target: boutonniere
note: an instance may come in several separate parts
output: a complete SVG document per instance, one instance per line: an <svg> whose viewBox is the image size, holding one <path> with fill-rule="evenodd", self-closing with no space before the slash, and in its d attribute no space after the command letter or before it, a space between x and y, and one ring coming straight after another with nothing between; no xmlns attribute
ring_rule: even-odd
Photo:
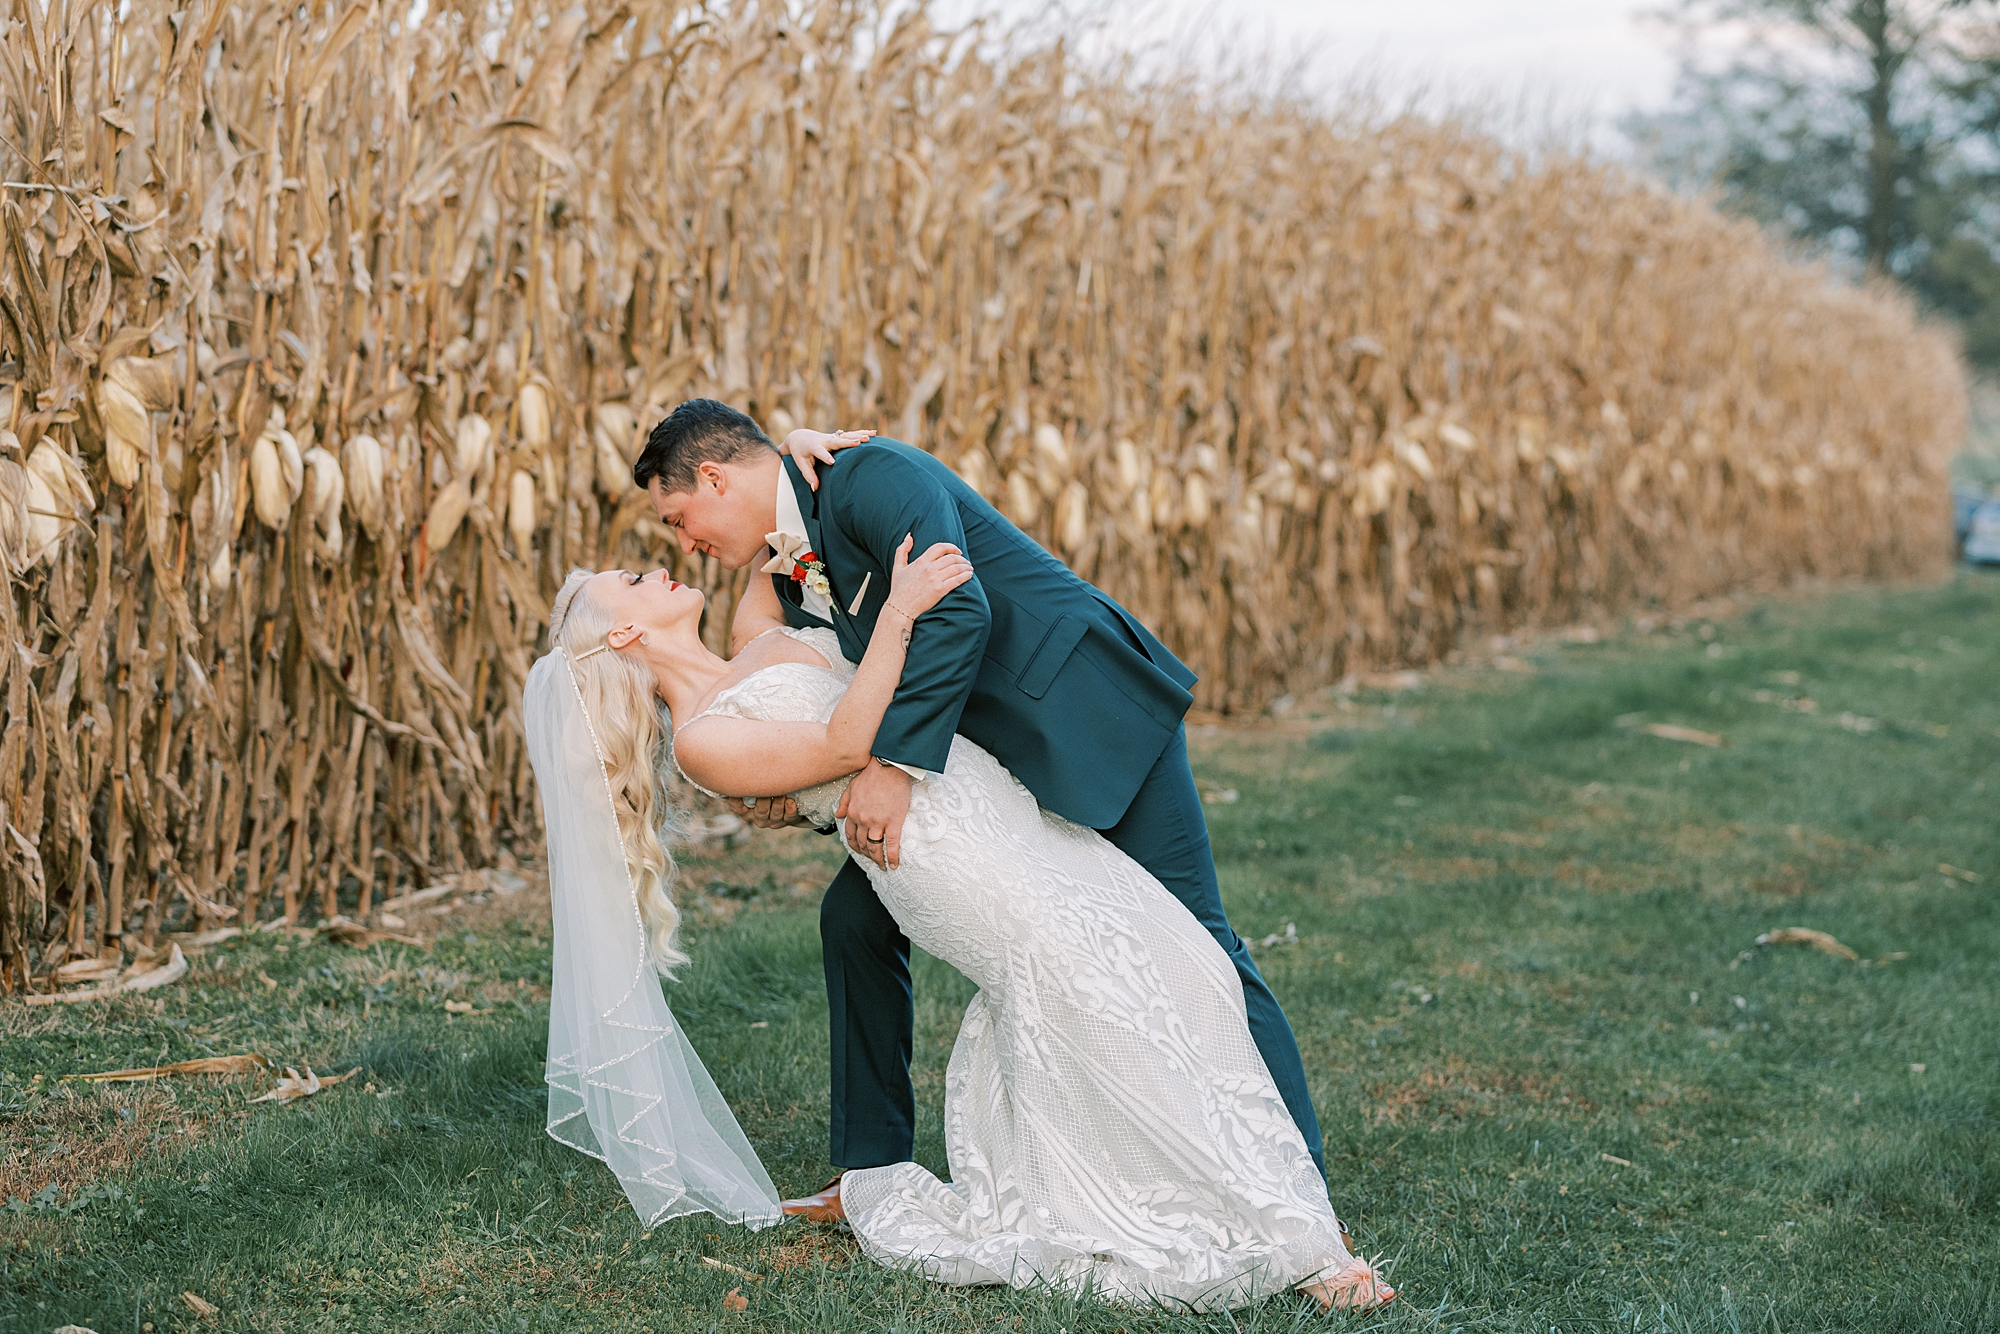
<svg viewBox="0 0 2000 1334"><path fill-rule="evenodd" d="M775 532L767 534L767 542L775 553L773 559L762 567L763 572L784 575L820 596L831 601L831 588L824 561L810 549L804 537Z"/></svg>

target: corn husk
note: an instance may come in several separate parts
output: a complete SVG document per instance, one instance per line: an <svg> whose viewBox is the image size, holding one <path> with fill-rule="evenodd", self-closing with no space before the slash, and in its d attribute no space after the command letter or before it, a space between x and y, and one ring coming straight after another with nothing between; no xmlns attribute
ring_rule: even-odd
<svg viewBox="0 0 2000 1334"><path fill-rule="evenodd" d="M1785 927L1761 934L1754 941L1759 946L1786 944L1802 944L1850 961L1859 961L1859 956L1857 952L1828 933L1813 928Z"/></svg>
<svg viewBox="0 0 2000 1334"><path fill-rule="evenodd" d="M304 489L305 480L303 456L297 439L290 431L280 429L271 435L277 450L281 474L286 490L288 504L297 501Z"/></svg>
<svg viewBox="0 0 2000 1334"><path fill-rule="evenodd" d="M525 555L529 552L531 541L537 526L537 488L532 474L525 470L518 470L512 475L507 516L508 529L514 541L516 552Z"/></svg>
<svg viewBox="0 0 2000 1334"><path fill-rule="evenodd" d="M1035 480L1025 471L1018 470L1007 475L1004 510L1008 518L1023 529L1032 532L1039 522L1043 501Z"/></svg>
<svg viewBox="0 0 2000 1334"><path fill-rule="evenodd" d="M106 378L125 390L148 411L166 411L175 407L178 400L178 388L171 358L128 357L115 358L105 369Z"/></svg>
<svg viewBox="0 0 2000 1334"><path fill-rule="evenodd" d="M1367 518L1381 513L1388 509L1402 485L1401 475L1394 462L1381 459L1358 475L1352 507L1356 518Z"/></svg>
<svg viewBox="0 0 2000 1334"><path fill-rule="evenodd" d="M11 575L28 567L28 522L29 482L26 468L14 458L0 458L0 569Z"/></svg>
<svg viewBox="0 0 2000 1334"><path fill-rule="evenodd" d="M638 433L636 416L627 403L616 401L599 404L594 411L594 430L610 443L613 450L628 468L636 461L644 443Z"/></svg>
<svg viewBox="0 0 2000 1334"><path fill-rule="evenodd" d="M226 589L233 569L232 541L233 535L235 474L226 445L219 445L215 465L205 470L189 512L191 536L211 596L216 596Z"/></svg>
<svg viewBox="0 0 2000 1334"><path fill-rule="evenodd" d="M17 568L32 568L53 555L63 532L63 516L67 509L66 498L59 498L49 483L44 472L24 467L22 471L25 489L25 521Z"/></svg>
<svg viewBox="0 0 2000 1334"><path fill-rule="evenodd" d="M1136 444L1132 440L1121 438L1115 444L1113 450L1114 462L1120 490L1128 496L1141 492L1148 481L1148 467Z"/></svg>
<svg viewBox="0 0 2000 1334"><path fill-rule="evenodd" d="M437 491L428 510L423 532L427 549L435 555L451 543L470 508L472 492L471 478L459 476Z"/></svg>
<svg viewBox="0 0 2000 1334"><path fill-rule="evenodd" d="M1051 423L1042 423L1035 428L1033 439L1035 450L1045 464L1059 474L1067 471L1069 464L1069 452L1061 430Z"/></svg>
<svg viewBox="0 0 2000 1334"><path fill-rule="evenodd" d="M155 429L149 413L139 398L128 388L116 380L108 378L100 382L97 392L97 407L104 431L108 472L114 484L127 487L135 486L139 480L141 460L152 455L155 439Z"/></svg>
<svg viewBox="0 0 2000 1334"><path fill-rule="evenodd" d="M1180 489L1174 477L1165 468L1154 470L1148 490L1146 507L1152 526L1161 531L1171 531L1179 526L1181 508Z"/></svg>
<svg viewBox="0 0 2000 1334"><path fill-rule="evenodd" d="M984 449L975 446L962 452L951 466L972 490L987 495L991 482L991 465L989 456Z"/></svg>
<svg viewBox="0 0 2000 1334"><path fill-rule="evenodd" d="M30 453L26 467L44 480L65 516L84 522L95 509L95 499L87 477L79 464L66 452L45 437Z"/></svg>
<svg viewBox="0 0 2000 1334"><path fill-rule="evenodd" d="M521 441L530 450L538 454L547 448L551 440L551 414L548 392L540 382L531 379L522 386L518 397L519 427Z"/></svg>
<svg viewBox="0 0 2000 1334"><path fill-rule="evenodd" d="M1089 493L1081 482L1070 482L1062 492L1056 508L1055 527L1058 542L1064 554L1074 557L1080 554L1088 539L1090 530L1089 519L1090 504Z"/></svg>
<svg viewBox="0 0 2000 1334"><path fill-rule="evenodd" d="M329 559L340 559L343 547L343 537L340 521L341 508L345 490L343 473L339 462L331 452L322 447L316 446L306 452L303 459L307 472L306 496L309 511L320 534Z"/></svg>
<svg viewBox="0 0 2000 1334"><path fill-rule="evenodd" d="M364 531L374 538L381 535L385 519L384 475L385 455L380 443L373 435L359 434L349 438L342 451L345 500L349 510Z"/></svg>
<svg viewBox="0 0 2000 1334"><path fill-rule="evenodd" d="M492 427L483 416L469 414L459 419L455 428L453 466L457 476L470 477L484 473L493 466Z"/></svg>
<svg viewBox="0 0 2000 1334"><path fill-rule="evenodd" d="M1210 518L1211 500L1210 484L1204 473L1196 472L1188 475L1182 488L1178 508L1178 517L1181 527L1198 529L1206 526Z"/></svg>
<svg viewBox="0 0 2000 1334"><path fill-rule="evenodd" d="M259 435L252 447L250 455L250 481L255 512L261 524L275 532L283 532L288 525L291 513L292 495L276 434L267 432Z"/></svg>
<svg viewBox="0 0 2000 1334"><path fill-rule="evenodd" d="M592 430L592 450L595 463L595 477L597 488L603 496L614 501L631 491L633 486L631 467L610 432L599 426Z"/></svg>

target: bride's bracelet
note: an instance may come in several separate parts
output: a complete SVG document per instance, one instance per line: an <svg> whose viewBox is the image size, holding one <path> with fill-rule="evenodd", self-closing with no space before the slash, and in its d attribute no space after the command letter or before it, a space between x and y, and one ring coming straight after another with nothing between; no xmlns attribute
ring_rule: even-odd
<svg viewBox="0 0 2000 1334"><path fill-rule="evenodd" d="M885 599L884 605L886 609L894 610L913 625L918 617L908 612L891 599Z"/></svg>

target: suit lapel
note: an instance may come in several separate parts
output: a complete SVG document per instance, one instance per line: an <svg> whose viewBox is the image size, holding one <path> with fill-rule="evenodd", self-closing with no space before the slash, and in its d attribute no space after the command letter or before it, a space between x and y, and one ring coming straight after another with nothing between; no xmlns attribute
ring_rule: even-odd
<svg viewBox="0 0 2000 1334"><path fill-rule="evenodd" d="M806 484L796 465L788 455L782 461L786 482L791 485L801 513L811 551L823 561L827 561L818 512L818 494ZM841 627L815 615L804 608L802 588L796 581L782 575L773 575L781 600L787 608L787 614L797 625L831 628L839 632ZM835 623L842 618L836 613Z"/></svg>
<svg viewBox="0 0 2000 1334"><path fill-rule="evenodd" d="M806 535L812 552L825 561L826 556L819 513L819 493L806 484L795 462L788 456L784 456L782 462L786 477L793 490L806 530Z"/></svg>

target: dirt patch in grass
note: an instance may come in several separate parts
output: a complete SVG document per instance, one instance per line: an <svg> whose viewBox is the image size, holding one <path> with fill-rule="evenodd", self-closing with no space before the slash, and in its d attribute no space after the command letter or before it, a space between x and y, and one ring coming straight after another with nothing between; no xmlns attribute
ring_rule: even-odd
<svg viewBox="0 0 2000 1334"><path fill-rule="evenodd" d="M1440 837L1450 839L1464 839L1479 847L1494 843L1516 847L1539 848L1546 846L1548 840L1544 836L1512 830L1503 830L1484 828L1464 828L1445 826L1438 831Z"/></svg>
<svg viewBox="0 0 2000 1334"><path fill-rule="evenodd" d="M1757 892L1784 898L1801 898L1816 888L1815 877L1788 863L1780 865L1775 871L1752 881L1752 888Z"/></svg>
<svg viewBox="0 0 2000 1334"><path fill-rule="evenodd" d="M550 898L545 868L530 864L512 868L503 875L481 875L467 883L464 889L435 901L388 910L402 924L384 920L380 904L369 914L368 923L431 942L443 935L467 931L489 932L517 922L535 931L547 930L551 919Z"/></svg>
<svg viewBox="0 0 2000 1334"><path fill-rule="evenodd" d="M1595 1111L1595 1106L1558 1077L1534 1069L1475 1066L1458 1056L1450 1056L1438 1067L1420 1073L1414 1080L1370 1085L1369 1093L1375 1124L1393 1126L1426 1123L1434 1130L1456 1123L1516 1114L1528 1106L1544 1115L1579 1116Z"/></svg>
<svg viewBox="0 0 2000 1334"><path fill-rule="evenodd" d="M1627 893L1654 887L1656 877L1625 868L1605 866L1572 858L1563 860L1547 870L1548 877L1562 884L1581 888L1594 893Z"/></svg>
<svg viewBox="0 0 2000 1334"><path fill-rule="evenodd" d="M1499 865L1496 860L1477 858L1428 858L1412 857L1399 860L1395 866L1407 880L1416 884L1442 884L1488 877L1498 873Z"/></svg>
<svg viewBox="0 0 2000 1334"><path fill-rule="evenodd" d="M778 1273L818 1265L830 1268L844 1268L860 1256L858 1244L852 1234L832 1226L815 1227L801 1235L799 1240L778 1246L770 1253L769 1264L771 1270Z"/></svg>
<svg viewBox="0 0 2000 1334"><path fill-rule="evenodd" d="M59 1085L46 1091L34 1088L22 1102L0 1114L0 1203L16 1199L62 1201L146 1157L174 1157L208 1137L218 1121L235 1119L241 1115L191 1107L170 1083L151 1083L87 1086Z"/></svg>
<svg viewBox="0 0 2000 1334"><path fill-rule="evenodd" d="M1659 835L1664 851L1677 860L1699 861L1715 855L1722 850L1735 844L1743 832L1738 826L1728 824L1709 826L1689 823L1680 825Z"/></svg>

